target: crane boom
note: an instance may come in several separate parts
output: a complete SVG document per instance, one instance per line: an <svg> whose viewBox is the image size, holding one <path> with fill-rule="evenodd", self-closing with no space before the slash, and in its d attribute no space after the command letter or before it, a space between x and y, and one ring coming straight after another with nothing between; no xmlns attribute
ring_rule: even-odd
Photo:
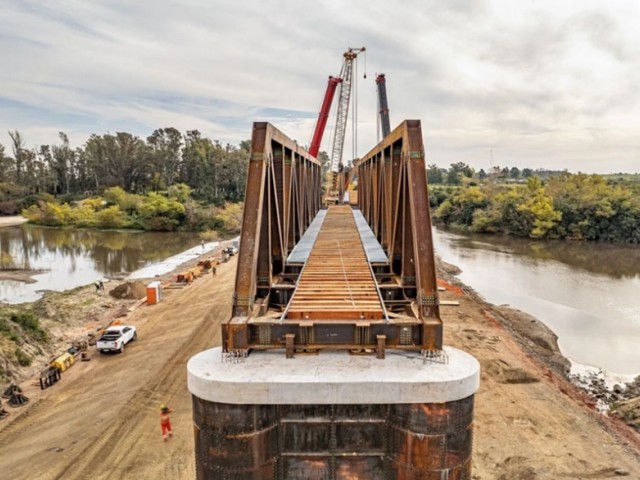
<svg viewBox="0 0 640 480"><path fill-rule="evenodd" d="M353 63L358 54L366 50L365 47L353 49L349 48L343 55L344 59L340 76L342 80L340 87L340 91L336 125L334 135L331 158L331 171L335 173L339 171L339 167L342 163L342 156L344 144L351 91Z"/></svg>
<svg viewBox="0 0 640 480"><path fill-rule="evenodd" d="M317 157L320 147L323 135L329 115L330 110L333 100L337 85L342 82L342 79L338 77L329 76L327 88L319 114L309 150L309 152L312 156Z"/></svg>
<svg viewBox="0 0 640 480"><path fill-rule="evenodd" d="M376 78L377 89L378 91L379 112L381 124L382 135L383 139L390 134L390 124L389 113L386 89L386 83L385 74L379 74Z"/></svg>

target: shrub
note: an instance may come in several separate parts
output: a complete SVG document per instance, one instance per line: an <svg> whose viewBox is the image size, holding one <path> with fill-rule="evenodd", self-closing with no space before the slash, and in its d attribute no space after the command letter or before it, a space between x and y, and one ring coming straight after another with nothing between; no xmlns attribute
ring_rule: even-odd
<svg viewBox="0 0 640 480"><path fill-rule="evenodd" d="M10 316L11 321L21 326L25 332L40 341L48 341L48 334L40 326L38 317L31 311L23 311L25 312L14 313Z"/></svg>
<svg viewBox="0 0 640 480"><path fill-rule="evenodd" d="M19 365L25 367L30 366L33 360L30 356L20 349L16 347L15 354L16 358Z"/></svg>
<svg viewBox="0 0 640 480"><path fill-rule="evenodd" d="M11 340L15 342L19 342L19 336L7 321L6 319L2 318L0 321L0 334L7 337Z"/></svg>
<svg viewBox="0 0 640 480"><path fill-rule="evenodd" d="M119 206L115 205L106 208L96 213L96 226L99 228L109 228L113 229L118 228L124 228L127 224L127 218L125 213L121 210Z"/></svg>
<svg viewBox="0 0 640 480"><path fill-rule="evenodd" d="M178 221L174 219L161 216L160 216L150 218L142 220L143 229L151 231L175 231L179 225Z"/></svg>
<svg viewBox="0 0 640 480"><path fill-rule="evenodd" d="M16 201L12 200L6 200L8 201L4 201L0 202L0 215L15 215L17 214L19 210Z"/></svg>

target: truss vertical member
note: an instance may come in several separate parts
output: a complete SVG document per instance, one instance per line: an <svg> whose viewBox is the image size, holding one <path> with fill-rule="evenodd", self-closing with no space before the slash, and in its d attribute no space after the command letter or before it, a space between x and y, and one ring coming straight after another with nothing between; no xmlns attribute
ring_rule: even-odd
<svg viewBox="0 0 640 480"><path fill-rule="evenodd" d="M377 239L389 257L391 274L398 276L405 297L414 298L418 318L422 321L422 346L425 351L442 350L442 322L440 318L430 214L421 126L420 120L406 120L365 156L358 160L354 166L358 172L358 201L360 209Z"/></svg>

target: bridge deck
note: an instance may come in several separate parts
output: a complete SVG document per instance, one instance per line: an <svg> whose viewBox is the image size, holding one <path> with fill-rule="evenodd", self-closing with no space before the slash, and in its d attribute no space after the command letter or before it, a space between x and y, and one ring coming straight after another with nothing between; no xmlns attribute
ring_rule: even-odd
<svg viewBox="0 0 640 480"><path fill-rule="evenodd" d="M326 320L363 319L370 320L384 318L384 311L377 287L351 208L342 204L329 207L315 242L300 277L294 294L287 310L286 319L307 320L319 319Z"/></svg>

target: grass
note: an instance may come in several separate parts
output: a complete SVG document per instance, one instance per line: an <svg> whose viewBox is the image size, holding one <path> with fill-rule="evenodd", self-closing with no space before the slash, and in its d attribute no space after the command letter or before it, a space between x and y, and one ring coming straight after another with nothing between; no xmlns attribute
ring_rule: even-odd
<svg viewBox="0 0 640 480"><path fill-rule="evenodd" d="M27 354L19 348L16 348L15 353L15 354L17 361L20 366L26 367L31 365L33 360L32 357Z"/></svg>
<svg viewBox="0 0 640 480"><path fill-rule="evenodd" d="M10 318L11 321L22 327L23 331L37 340L44 342L48 341L48 334L40 325L39 320L34 311L28 310L23 312L13 313Z"/></svg>

